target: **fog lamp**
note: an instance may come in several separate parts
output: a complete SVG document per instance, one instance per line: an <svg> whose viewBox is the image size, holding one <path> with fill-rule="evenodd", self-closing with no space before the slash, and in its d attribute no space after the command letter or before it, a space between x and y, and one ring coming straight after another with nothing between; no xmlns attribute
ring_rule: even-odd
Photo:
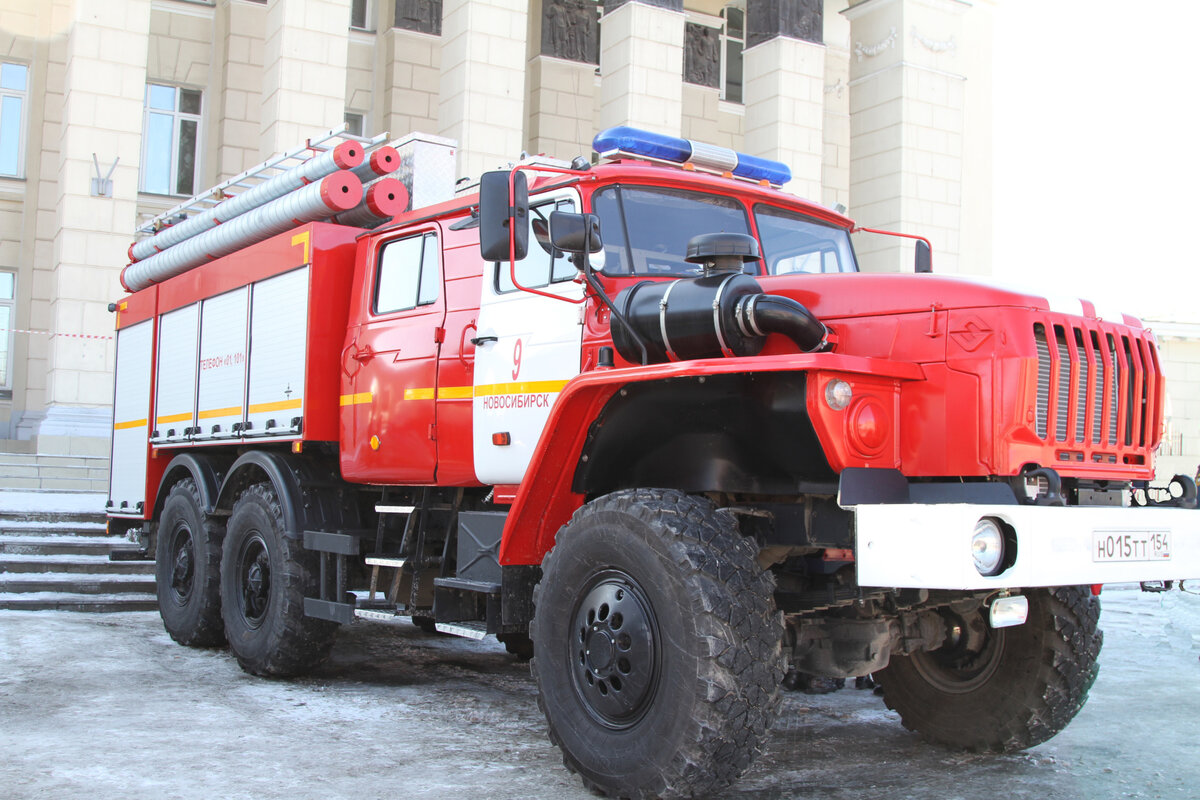
<svg viewBox="0 0 1200 800"><path fill-rule="evenodd" d="M974 564L978 572L984 576L993 576L998 574L1002 569L1004 562L1004 555L1005 537L997 521L991 518L983 517L976 523L971 543L971 550Z"/></svg>
<svg viewBox="0 0 1200 800"><path fill-rule="evenodd" d="M853 396L853 390L849 383L840 379L835 379L827 383L825 389L825 399L830 408L836 411L840 411L846 408L849 404Z"/></svg>

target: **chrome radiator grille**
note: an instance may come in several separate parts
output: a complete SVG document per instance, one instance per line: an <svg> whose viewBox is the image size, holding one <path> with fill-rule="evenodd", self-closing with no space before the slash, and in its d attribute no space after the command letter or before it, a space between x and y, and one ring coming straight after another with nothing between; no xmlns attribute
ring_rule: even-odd
<svg viewBox="0 0 1200 800"><path fill-rule="evenodd" d="M1141 447L1153 442L1157 403L1158 365L1156 349L1147 339L1129 334L1128 329L1096 323L1068 324L1038 322L1033 325L1038 364L1036 404L1036 433L1043 441L1121 447Z"/></svg>

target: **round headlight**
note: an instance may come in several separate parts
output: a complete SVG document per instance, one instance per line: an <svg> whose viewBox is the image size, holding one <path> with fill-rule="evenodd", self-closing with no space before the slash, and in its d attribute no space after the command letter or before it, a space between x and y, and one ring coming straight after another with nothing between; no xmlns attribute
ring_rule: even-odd
<svg viewBox="0 0 1200 800"><path fill-rule="evenodd" d="M984 576L993 576L1002 571L1004 560L1005 537L997 521L986 517L981 519L976 523L971 543L971 550L974 564L978 572Z"/></svg>
<svg viewBox="0 0 1200 800"><path fill-rule="evenodd" d="M834 379L827 383L825 389L825 399L830 408L836 411L840 411L846 408L849 404L853 396L853 391L851 385L845 381L840 379Z"/></svg>

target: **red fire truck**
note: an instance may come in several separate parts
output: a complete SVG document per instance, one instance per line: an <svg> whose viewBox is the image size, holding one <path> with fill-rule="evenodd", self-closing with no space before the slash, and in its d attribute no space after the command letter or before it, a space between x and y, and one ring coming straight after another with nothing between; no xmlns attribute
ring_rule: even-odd
<svg viewBox="0 0 1200 800"><path fill-rule="evenodd" d="M184 646L227 646L245 670L262 676L303 674L329 655L337 627L359 616L405 617L430 630L499 640L532 663L551 738L587 786L614 797L696 796L732 782L751 764L773 722L786 669L835 678L873 674L903 723L931 741L973 750L1014 751L1049 739L1078 713L1097 671L1100 584L1174 581L1200 576L1200 519L1195 482L1181 475L1158 491L1150 486L1163 418L1164 383L1154 337L1135 317L929 273L926 242L916 245L917 274L863 274L857 267L848 217L781 191L787 166L684 140L618 127L596 137L597 163L526 164L484 175L476 191L410 204L433 166L376 140L328 142L266 192L238 180L153 223L122 277L130 293L114 305L118 340L110 524L140 538L156 560L159 603L166 630ZM364 213L362 181L378 186L387 158L405 166Z"/></svg>

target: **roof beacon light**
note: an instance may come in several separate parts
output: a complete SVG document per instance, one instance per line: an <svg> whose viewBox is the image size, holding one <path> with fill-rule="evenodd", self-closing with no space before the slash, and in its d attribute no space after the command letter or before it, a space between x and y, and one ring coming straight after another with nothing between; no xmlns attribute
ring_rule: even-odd
<svg viewBox="0 0 1200 800"><path fill-rule="evenodd" d="M735 176L756 181L764 180L774 185L781 185L791 180L791 169L784 163L741 153L725 148L620 125L600 132L593 141L593 149L602 156L619 152L626 154L681 164L688 163L705 169L731 173Z"/></svg>

